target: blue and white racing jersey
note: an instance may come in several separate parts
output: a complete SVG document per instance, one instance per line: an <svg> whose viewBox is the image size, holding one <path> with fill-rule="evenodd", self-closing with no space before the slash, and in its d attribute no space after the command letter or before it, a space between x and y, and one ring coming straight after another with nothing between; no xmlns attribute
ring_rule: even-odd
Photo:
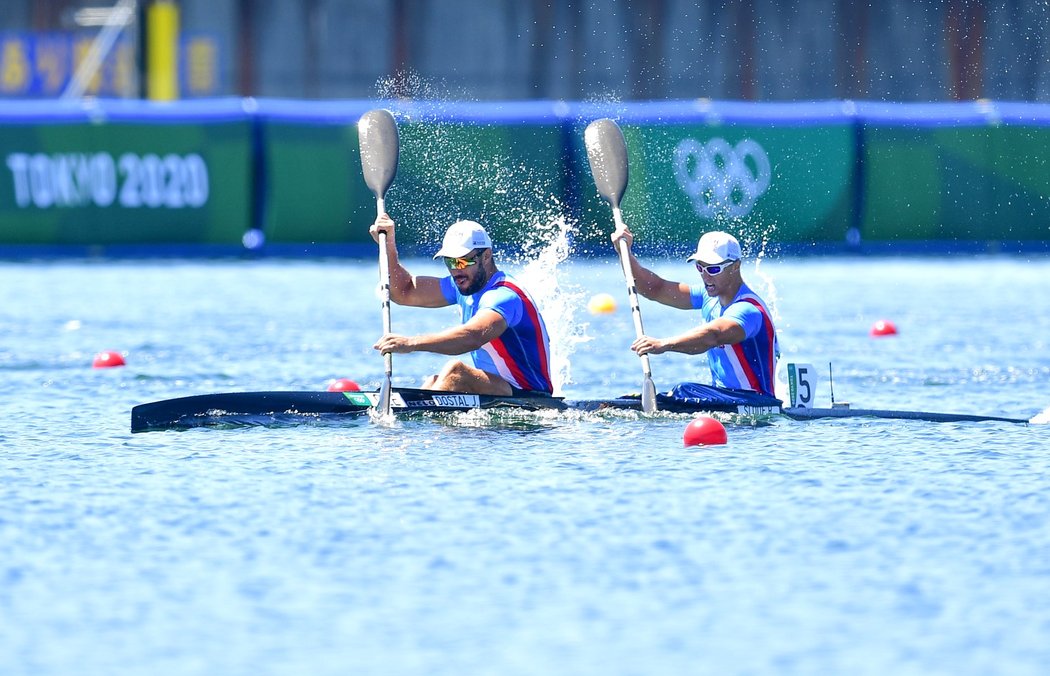
<svg viewBox="0 0 1050 676"><path fill-rule="evenodd" d="M744 330L746 339L740 343L713 348L706 353L715 386L759 392L774 396L776 362L779 352L775 329L769 312L762 299L744 283L729 306L723 307L718 298L709 296L702 284L690 285L690 295L693 308L700 309L705 323L721 318L727 318L739 324Z"/></svg>
<svg viewBox="0 0 1050 676"><path fill-rule="evenodd" d="M514 279L499 270L479 292L468 296L461 294L450 275L441 280L441 290L447 302L460 305L464 324L474 317L479 310L489 309L499 313L508 325L502 335L469 354L473 367L499 376L519 390L553 393L553 387L550 372L550 354L548 334L538 307L529 294Z"/></svg>

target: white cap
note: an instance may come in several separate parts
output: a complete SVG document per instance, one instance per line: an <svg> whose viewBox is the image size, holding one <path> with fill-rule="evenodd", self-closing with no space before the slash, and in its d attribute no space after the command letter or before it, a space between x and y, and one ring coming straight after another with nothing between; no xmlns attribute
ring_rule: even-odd
<svg viewBox="0 0 1050 676"><path fill-rule="evenodd" d="M686 259L689 261L696 261L711 265L717 264L724 261L741 259L741 249L737 240L726 232L714 231L703 235L699 240L696 252Z"/></svg>
<svg viewBox="0 0 1050 676"><path fill-rule="evenodd" d="M486 231L479 223L469 220L462 220L450 225L443 239L442 246L433 258L444 257L456 258L465 256L475 249L492 247L492 243Z"/></svg>

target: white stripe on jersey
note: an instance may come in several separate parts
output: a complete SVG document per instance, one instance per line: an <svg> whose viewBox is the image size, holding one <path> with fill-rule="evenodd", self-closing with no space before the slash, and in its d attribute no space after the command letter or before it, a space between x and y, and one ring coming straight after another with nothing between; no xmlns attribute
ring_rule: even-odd
<svg viewBox="0 0 1050 676"><path fill-rule="evenodd" d="M500 356L491 342L485 344L480 348L488 357L499 376L515 387L521 389L528 389L523 387L513 376L504 359Z"/></svg>

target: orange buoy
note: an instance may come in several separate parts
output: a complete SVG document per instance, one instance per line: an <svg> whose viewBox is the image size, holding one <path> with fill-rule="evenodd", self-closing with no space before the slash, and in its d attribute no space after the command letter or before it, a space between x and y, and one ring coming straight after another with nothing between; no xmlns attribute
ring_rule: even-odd
<svg viewBox="0 0 1050 676"><path fill-rule="evenodd" d="M588 303L588 312L593 315L608 314L615 313L617 306L615 299L609 293L600 293L593 296Z"/></svg>
<svg viewBox="0 0 1050 676"><path fill-rule="evenodd" d="M360 391L360 386L355 381L344 378L331 381L327 387L327 391L332 392Z"/></svg>
<svg viewBox="0 0 1050 676"><path fill-rule="evenodd" d="M683 437L685 446L710 445L717 445L726 444L728 439L726 430L722 423L714 418L706 416L698 416L687 425Z"/></svg>
<svg viewBox="0 0 1050 676"><path fill-rule="evenodd" d="M870 331L870 336L875 337L879 337L895 335L898 333L897 329L893 322L888 320L878 320L873 325Z"/></svg>
<svg viewBox="0 0 1050 676"><path fill-rule="evenodd" d="M124 358L119 352L113 351L105 351L97 353L94 357L93 362L93 368L103 368L124 366L125 362Z"/></svg>

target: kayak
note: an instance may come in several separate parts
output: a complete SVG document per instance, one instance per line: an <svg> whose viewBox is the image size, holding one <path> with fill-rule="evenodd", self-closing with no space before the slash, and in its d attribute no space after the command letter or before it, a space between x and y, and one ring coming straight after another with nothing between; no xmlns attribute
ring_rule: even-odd
<svg viewBox="0 0 1050 676"><path fill-rule="evenodd" d="M319 391L261 391L192 395L137 405L131 411L131 432L138 432L232 425L306 422L310 420L368 415L380 402L380 391L323 392ZM682 383L666 393L656 395L657 411L690 414L717 413L757 417L782 415L797 420L856 417L921 420L936 422L970 422L991 421L1027 423L1025 419L979 415L874 409L857 409L844 405L822 408L795 406L785 407L779 399L758 393L720 388L694 383ZM391 388L391 413L398 417L432 413L465 412L475 410L498 410L527 412L564 411L642 410L641 395L626 395L607 399L569 400L562 397L531 394L510 397L408 388Z"/></svg>

